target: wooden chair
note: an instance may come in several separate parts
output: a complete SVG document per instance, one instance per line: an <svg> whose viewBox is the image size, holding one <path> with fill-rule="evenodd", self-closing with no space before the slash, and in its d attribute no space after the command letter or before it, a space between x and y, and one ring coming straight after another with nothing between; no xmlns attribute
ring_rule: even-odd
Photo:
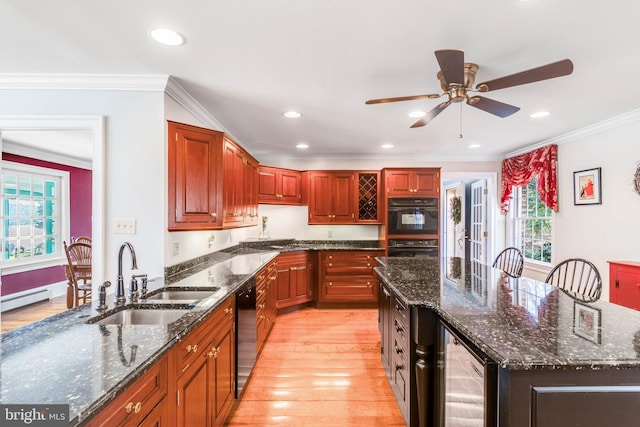
<svg viewBox="0 0 640 427"><path fill-rule="evenodd" d="M500 269L510 276L516 278L520 277L522 273L524 263L524 259L521 251L514 247L508 247L501 252L496 258L492 266Z"/></svg>
<svg viewBox="0 0 640 427"><path fill-rule="evenodd" d="M557 286L567 294L575 299L588 302L598 300L601 294L602 280L599 272L595 266L590 262L584 259L578 258L571 258L563 261L554 267L546 278L545 282Z"/></svg>
<svg viewBox="0 0 640 427"><path fill-rule="evenodd" d="M79 242L68 244L63 242L68 262L67 269L68 286L67 297L67 307L71 308L79 305L81 299L84 304L90 299L91 295L91 275L92 247L90 244Z"/></svg>
<svg viewBox="0 0 640 427"><path fill-rule="evenodd" d="M72 238L72 243L86 243L90 245L92 244L92 238L88 236L78 236L80 237Z"/></svg>

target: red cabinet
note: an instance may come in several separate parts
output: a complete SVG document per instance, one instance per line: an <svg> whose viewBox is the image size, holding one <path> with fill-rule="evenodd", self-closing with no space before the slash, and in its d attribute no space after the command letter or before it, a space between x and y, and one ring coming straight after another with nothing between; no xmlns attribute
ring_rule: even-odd
<svg viewBox="0 0 640 427"><path fill-rule="evenodd" d="M277 257L277 300L276 304L279 309L308 302L312 300L311 276L311 266L308 254L306 251L282 253Z"/></svg>
<svg viewBox="0 0 640 427"><path fill-rule="evenodd" d="M222 219L220 214L221 206L218 198L221 193L221 188L222 181L218 171L222 169L222 157L221 153L223 133L211 130L172 122L168 122L168 231L181 230L193 230L218 229L222 227Z"/></svg>
<svg viewBox="0 0 640 427"><path fill-rule="evenodd" d="M360 304L371 306L377 305L378 289L376 276L373 269L377 264L375 257L381 255L380 251L320 251L319 298L320 305L334 303Z"/></svg>
<svg viewBox="0 0 640 427"><path fill-rule="evenodd" d="M355 222L354 207L354 186L355 176L353 172L349 171L313 171L307 173L309 192L309 213L308 224L351 224Z"/></svg>
<svg viewBox="0 0 640 427"><path fill-rule="evenodd" d="M265 204L301 205L301 172L287 169L271 167L259 166L258 203Z"/></svg>
<svg viewBox="0 0 640 427"><path fill-rule="evenodd" d="M440 168L430 168L410 169L402 168L400 169L384 169L384 189L386 197L394 197L439 196L440 180Z"/></svg>
<svg viewBox="0 0 640 427"><path fill-rule="evenodd" d="M620 261L608 261L610 265L610 302L638 310L640 310L640 262Z"/></svg>
<svg viewBox="0 0 640 427"><path fill-rule="evenodd" d="M223 195L223 224L224 228L244 226L257 225L258 221L257 214L257 196L258 162L232 140L224 136L224 149L223 172L224 176Z"/></svg>

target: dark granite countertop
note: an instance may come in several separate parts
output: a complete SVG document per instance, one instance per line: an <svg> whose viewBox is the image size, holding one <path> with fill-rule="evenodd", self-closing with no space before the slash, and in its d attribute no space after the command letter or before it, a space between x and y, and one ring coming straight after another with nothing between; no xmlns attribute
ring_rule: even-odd
<svg viewBox="0 0 640 427"><path fill-rule="evenodd" d="M238 250L233 253L219 254L210 263L194 266L185 277L174 277L167 283L160 279L150 281L149 287L150 293L165 286L176 287L220 288L215 293L199 302L176 322L165 325L103 325L86 323L89 318L105 316L94 309L98 302L89 303L1 335L0 386L0 402L24 404L69 404L70 425L76 425L93 415L107 404L133 380L139 377L172 347L191 331L226 299L240 288L266 264L279 254L275 251ZM108 296L109 312L113 307L113 296ZM174 308L175 301L162 304ZM157 304L141 302L137 304Z"/></svg>
<svg viewBox="0 0 640 427"><path fill-rule="evenodd" d="M379 257L376 271L381 279L392 288L407 305L430 307L444 320L466 337L473 344L506 369L640 369L640 312L601 300L591 303L578 302L555 287L529 278L510 278L497 269L457 258L432 259Z"/></svg>
<svg viewBox="0 0 640 427"><path fill-rule="evenodd" d="M185 316L167 325L101 325L87 321L110 313L114 308L113 295L107 297L108 309L104 313L96 311L97 300L3 334L1 338L0 359L0 402L4 404L69 404L70 426L78 425L97 413L133 381L139 377L172 347L190 332L228 297L233 294L280 252L307 250L372 250L383 249L378 241L297 241L293 239L244 242L237 246L200 257L165 269L165 278L149 280L149 295L165 287L211 289L220 289L193 306ZM138 304L157 307L156 303L141 300ZM177 302L161 304L166 307L178 307Z"/></svg>

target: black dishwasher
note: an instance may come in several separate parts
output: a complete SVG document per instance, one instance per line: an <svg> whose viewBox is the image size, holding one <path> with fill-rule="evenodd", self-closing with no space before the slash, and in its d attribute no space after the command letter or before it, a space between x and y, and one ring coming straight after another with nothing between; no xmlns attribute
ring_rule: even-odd
<svg viewBox="0 0 640 427"><path fill-rule="evenodd" d="M236 398L239 398L256 362L257 354L256 345L257 341L256 318L256 285L255 278L252 278L236 292L236 311L237 315L236 332L236 347L237 351L236 364Z"/></svg>

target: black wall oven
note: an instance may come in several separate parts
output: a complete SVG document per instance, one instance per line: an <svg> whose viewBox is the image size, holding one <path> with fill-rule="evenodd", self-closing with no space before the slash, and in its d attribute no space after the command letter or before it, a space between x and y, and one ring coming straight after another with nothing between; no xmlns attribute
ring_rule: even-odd
<svg viewBox="0 0 640 427"><path fill-rule="evenodd" d="M388 235L412 235L423 234L438 235L439 231L439 198L390 198L388 201Z"/></svg>
<svg viewBox="0 0 640 427"><path fill-rule="evenodd" d="M439 257L439 252L438 239L389 239L387 251L389 257L415 257L419 258L434 257Z"/></svg>

